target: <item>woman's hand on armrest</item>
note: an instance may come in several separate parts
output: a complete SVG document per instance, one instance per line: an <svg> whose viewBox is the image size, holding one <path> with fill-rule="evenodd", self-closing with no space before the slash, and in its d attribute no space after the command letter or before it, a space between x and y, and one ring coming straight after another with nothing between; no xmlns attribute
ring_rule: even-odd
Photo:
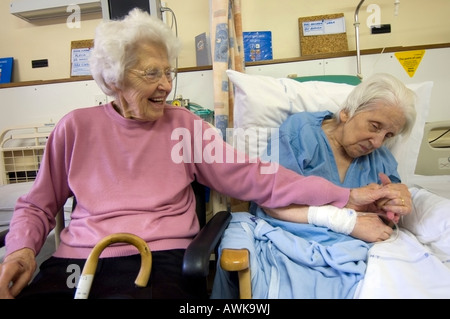
<svg viewBox="0 0 450 319"><path fill-rule="evenodd" d="M33 275L37 267L34 251L28 248L23 248L12 253L6 256L2 264L0 264L0 299L12 299L18 295L23 288L27 286Z"/></svg>

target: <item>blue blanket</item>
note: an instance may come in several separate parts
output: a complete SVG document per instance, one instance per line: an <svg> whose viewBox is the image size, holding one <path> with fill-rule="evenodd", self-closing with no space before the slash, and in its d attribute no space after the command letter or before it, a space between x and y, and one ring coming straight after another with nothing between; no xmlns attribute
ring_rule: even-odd
<svg viewBox="0 0 450 319"><path fill-rule="evenodd" d="M315 298L321 299L338 298L353 298L357 284L364 277L368 250L371 245L348 236L331 232L325 228L307 224L293 224L289 231L271 225L263 219L249 213L233 213L231 222L223 237L219 250L219 259L223 247L236 249L247 248L250 253L250 262L252 282L252 297L256 299L287 299L294 298L298 299ZM238 286L235 274L223 271L218 265L211 298L239 298Z"/></svg>

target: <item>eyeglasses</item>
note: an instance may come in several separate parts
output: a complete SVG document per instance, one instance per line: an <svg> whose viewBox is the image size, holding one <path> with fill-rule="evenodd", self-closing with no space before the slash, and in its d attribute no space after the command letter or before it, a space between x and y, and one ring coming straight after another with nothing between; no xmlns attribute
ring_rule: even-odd
<svg viewBox="0 0 450 319"><path fill-rule="evenodd" d="M170 68L163 71L164 70L153 68L151 68L144 71L140 70L133 69L129 70L132 71L147 79L149 82L154 83L159 81L163 75L166 77L167 81L171 82L176 76L177 74L177 69L173 68Z"/></svg>

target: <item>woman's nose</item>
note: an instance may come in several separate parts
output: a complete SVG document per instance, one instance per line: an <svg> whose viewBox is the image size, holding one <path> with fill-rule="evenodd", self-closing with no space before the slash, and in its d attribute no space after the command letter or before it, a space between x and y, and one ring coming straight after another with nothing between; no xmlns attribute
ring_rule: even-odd
<svg viewBox="0 0 450 319"><path fill-rule="evenodd" d="M168 80L167 77L163 76L159 79L158 84L158 88L164 90L168 91L170 92L172 88L172 81Z"/></svg>
<svg viewBox="0 0 450 319"><path fill-rule="evenodd" d="M380 133L378 134L377 134L371 138L371 142L374 148L375 149L376 149L380 148L383 144L385 137L384 133Z"/></svg>

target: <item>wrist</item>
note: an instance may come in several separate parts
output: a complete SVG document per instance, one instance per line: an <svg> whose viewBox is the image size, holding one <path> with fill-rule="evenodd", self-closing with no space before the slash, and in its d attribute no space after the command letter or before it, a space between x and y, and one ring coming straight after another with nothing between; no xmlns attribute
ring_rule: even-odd
<svg viewBox="0 0 450 319"><path fill-rule="evenodd" d="M346 234L350 234L353 230L356 224L357 215L355 210L348 208L343 208L341 209L330 205L325 206L310 206L308 212L308 223L313 224L317 226L326 227L333 231L340 233Z"/></svg>

